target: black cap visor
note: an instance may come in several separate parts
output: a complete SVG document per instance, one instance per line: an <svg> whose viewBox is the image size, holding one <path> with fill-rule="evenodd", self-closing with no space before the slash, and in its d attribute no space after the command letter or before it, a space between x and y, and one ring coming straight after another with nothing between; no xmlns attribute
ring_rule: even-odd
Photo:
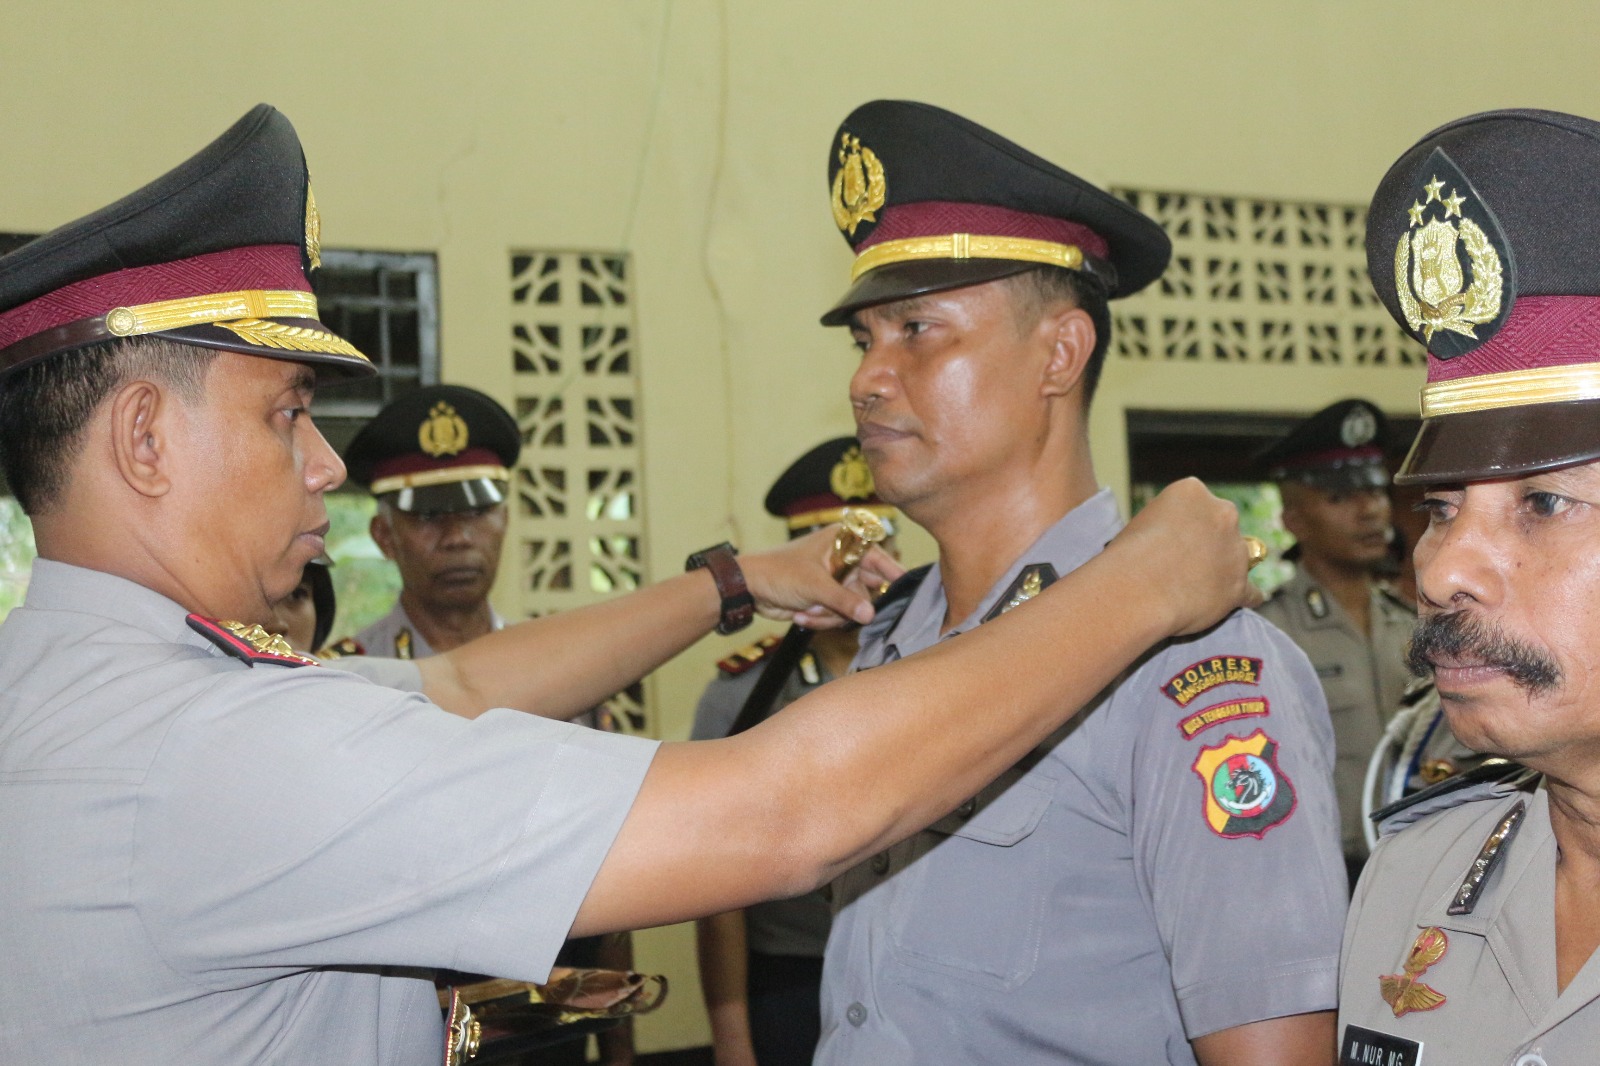
<svg viewBox="0 0 1600 1066"><path fill-rule="evenodd" d="M841 299L820 319L824 326L844 326L856 311L868 307L927 294L971 286L1023 273L1041 265L1036 263L998 259L931 259L892 263L872 269L855 280Z"/></svg>
<svg viewBox="0 0 1600 1066"><path fill-rule="evenodd" d="M487 478L473 478L467 480L404 488L379 498L403 512L417 514L449 513L481 509L505 502L508 492L508 482Z"/></svg>
<svg viewBox="0 0 1600 1066"><path fill-rule="evenodd" d="M1600 459L1600 399L1515 406L1441 416L1425 420L1394 482L1398 485L1426 485L1507 478Z"/></svg>

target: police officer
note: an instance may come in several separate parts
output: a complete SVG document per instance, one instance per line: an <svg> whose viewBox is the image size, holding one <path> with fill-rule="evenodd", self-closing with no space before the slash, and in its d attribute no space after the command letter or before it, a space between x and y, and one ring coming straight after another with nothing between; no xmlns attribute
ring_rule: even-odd
<svg viewBox="0 0 1600 1066"><path fill-rule="evenodd" d="M505 625L488 600L498 569L506 529L508 484L520 452L521 438L511 414L489 396L461 385L434 385L406 392L389 403L358 433L345 452L350 478L373 493L378 509L369 526L372 539L400 571L403 586L390 612L358 633L354 639L371 654L409 660L448 650Z"/></svg>
<svg viewBox="0 0 1600 1066"><path fill-rule="evenodd" d="M820 1031L819 998L823 954L831 918L831 903L821 891L701 919L696 927L702 989L712 1029L717 1066L810 1066ZM726 737L738 720L763 719L846 672L858 646L855 630L817 632L792 663L773 661L782 642L771 635L717 662L718 676L707 686L697 706L691 740ZM772 485L765 499L766 512L785 521L793 538L838 521L846 507L869 510L892 530L897 511L876 496L869 467L854 437L840 437L815 446L789 466ZM787 673L767 706L745 710L753 698L763 698L757 684L774 668Z"/></svg>
<svg viewBox="0 0 1600 1066"><path fill-rule="evenodd" d="M925 831L859 865L834 884L837 912L825 962L820 1063L1061 1062L1308 1064L1330 1061L1338 936L1345 900L1331 777L1332 737L1323 695L1305 655L1259 616L1241 611L1201 638L1164 644L1045 743ZM918 102L873 101L847 116L827 150L834 220L856 254L850 288L822 321L848 326L863 357L849 388L859 436L880 494L935 536L940 561L913 589L902 583L863 634L857 665L867 679L923 649L950 650L1033 608L1042 589L1075 577L1122 525L1110 492L1098 486L1088 445L1088 406L1110 336L1107 299L1134 293L1163 272L1171 246L1159 226L1111 195L960 116ZM1007 671L992 670L993 704L1010 700ZM1051 659L1073 664L1082 651L1066 642Z"/></svg>
<svg viewBox="0 0 1600 1066"><path fill-rule="evenodd" d="M1411 658L1433 677L1450 727L1464 744L1527 764L1537 774L1453 779L1391 811L1353 899L1341 968L1340 1061L1545 1066L1593 1062L1600 1043L1600 973L1591 957L1600 938L1600 775L1600 698L1592 681L1600 670L1600 511L1600 359L1594 323L1600 320L1600 271L1592 252L1600 233L1600 122L1544 111L1499 111L1465 117L1427 134L1393 164L1375 193L1368 218L1368 261L1377 291L1396 321L1428 349L1428 379L1421 396L1422 428L1395 481L1425 487L1430 524L1415 549L1420 616Z"/></svg>
<svg viewBox="0 0 1600 1066"><path fill-rule="evenodd" d="M1260 613L1289 634L1312 661L1328 701L1336 745L1335 777L1345 858L1352 885L1368 852L1361 823L1362 787L1369 760L1383 737L1385 726L1400 707L1410 676L1404 657L1415 613L1374 575L1386 559L1392 534L1388 482L1381 443L1386 422L1381 411L1365 400L1349 399L1322 409L1260 455L1264 476L1278 484L1283 500L1282 522L1297 542L1284 557L1295 564L1295 574L1260 608Z"/></svg>
<svg viewBox="0 0 1600 1066"><path fill-rule="evenodd" d="M445 1033L432 986L416 968L451 967L541 981L564 938L679 921L809 889L950 808L1010 764L1163 634L1202 629L1246 596L1246 552L1229 507L1191 484L1170 489L1069 588L1041 596L1033 613L877 679L844 678L730 742L673 745L588 730L491 705L473 718L441 713L433 701L318 666L259 630L324 545L327 493L345 470L307 415L318 379L372 373L367 359L320 323L308 273L319 263L320 224L298 139L285 117L263 104L186 163L129 196L0 259L0 460L41 550L25 601L0 627L0 822L0 940L15 980L0 981L0 1059L130 1063L303 1061L419 1064L441 1061ZM516 656L514 700L563 712L593 705L711 630L736 631L755 611L819 626L872 618L864 595L834 582L828 532L739 558L727 544L694 553L690 571L615 600L488 634L450 653L440 684L464 693L500 659ZM900 570L880 552L867 552L857 579L875 584ZM1084 661L1038 668L1070 633ZM984 708L989 670L1008 675L1007 701ZM1179 554L1206 569L1180 582ZM1126 572L1142 579L1107 606Z"/></svg>

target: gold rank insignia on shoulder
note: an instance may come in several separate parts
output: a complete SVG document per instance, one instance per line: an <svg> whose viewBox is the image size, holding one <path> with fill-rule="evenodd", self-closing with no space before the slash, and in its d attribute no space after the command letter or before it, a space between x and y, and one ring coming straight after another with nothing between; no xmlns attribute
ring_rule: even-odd
<svg viewBox="0 0 1600 1066"><path fill-rule="evenodd" d="M876 222L875 212L884 206L886 199L886 178L883 166L871 149L862 146L859 138L844 131L838 151L839 168L834 177L831 203L834 219L839 229L852 237L861 222Z"/></svg>
<svg viewBox="0 0 1600 1066"><path fill-rule="evenodd" d="M418 430L419 446L424 453L435 458L458 454L467 447L469 440L468 425L449 402L441 401L434 405Z"/></svg>
<svg viewBox="0 0 1600 1066"><path fill-rule="evenodd" d="M1501 251L1508 247L1491 212L1479 202L1468 180L1441 149L1435 149L1417 180L1417 195L1408 209L1409 223L1396 242L1394 265L1396 296L1407 325L1439 359L1448 359L1476 348L1502 325L1511 300L1504 299L1508 270ZM1476 330L1481 325L1490 327L1481 337Z"/></svg>
<svg viewBox="0 0 1600 1066"><path fill-rule="evenodd" d="M282 636L265 631L261 626L231 621L210 619L192 613L187 616L188 627L204 636L226 653L251 665L261 662L266 662L289 666L319 666L317 659L296 653Z"/></svg>
<svg viewBox="0 0 1600 1066"><path fill-rule="evenodd" d="M740 675L765 659L781 642L781 638L774 634L770 634L718 661L717 666L719 671L734 676Z"/></svg>
<svg viewBox="0 0 1600 1066"><path fill-rule="evenodd" d="M1322 620L1328 616L1329 610L1325 596L1320 589L1314 587L1306 589L1305 596L1306 605L1313 619Z"/></svg>
<svg viewBox="0 0 1600 1066"><path fill-rule="evenodd" d="M345 637L337 640L316 651L316 658L323 660L329 660L349 657L364 656L366 652L364 646L352 637Z"/></svg>
<svg viewBox="0 0 1600 1066"><path fill-rule="evenodd" d="M410 629L402 627L396 634L393 641L394 657L403 660L413 660L413 639Z"/></svg>
<svg viewBox="0 0 1600 1066"><path fill-rule="evenodd" d="M982 622L988 622L1010 611L1037 596L1057 580L1058 575L1052 564L1044 563L1026 566L995 605L983 618Z"/></svg>
<svg viewBox="0 0 1600 1066"><path fill-rule="evenodd" d="M871 471L858 445L852 445L841 456L830 472L829 484L834 494L844 500L865 499L873 495L875 487Z"/></svg>
<svg viewBox="0 0 1600 1066"><path fill-rule="evenodd" d="M1379 976L1380 994L1397 1019L1407 1013L1433 1010L1446 1003L1446 996L1420 981L1421 975L1445 956L1448 948L1448 939L1444 931L1435 927L1429 927L1418 934L1402 967L1402 973Z"/></svg>

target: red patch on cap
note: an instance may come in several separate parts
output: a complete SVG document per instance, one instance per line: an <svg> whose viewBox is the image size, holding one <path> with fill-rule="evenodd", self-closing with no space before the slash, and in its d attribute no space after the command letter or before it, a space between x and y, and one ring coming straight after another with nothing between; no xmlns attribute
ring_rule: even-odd
<svg viewBox="0 0 1600 1066"><path fill-rule="evenodd" d="M1058 218L995 206L960 202L924 201L892 206L882 209L879 223L866 238L854 246L858 253L885 241L961 233L1040 240L1076 246L1086 254L1101 259L1109 259L1109 248L1105 239L1086 225Z"/></svg>
<svg viewBox="0 0 1600 1066"><path fill-rule="evenodd" d="M124 269L73 283L0 314L0 349L61 325L102 316L114 308L242 290L270 290L311 291L301 263L301 250L296 244L241 247L161 264Z"/></svg>
<svg viewBox="0 0 1600 1066"><path fill-rule="evenodd" d="M436 457L417 452L385 460L376 464L373 469L372 480L377 481L385 478L422 472L468 466L504 466L502 458L490 449L474 447L452 456Z"/></svg>
<svg viewBox="0 0 1600 1066"><path fill-rule="evenodd" d="M1478 349L1444 361L1430 355L1428 359L1428 383L1433 383L1513 371L1600 362L1600 296L1519 296L1502 328Z"/></svg>

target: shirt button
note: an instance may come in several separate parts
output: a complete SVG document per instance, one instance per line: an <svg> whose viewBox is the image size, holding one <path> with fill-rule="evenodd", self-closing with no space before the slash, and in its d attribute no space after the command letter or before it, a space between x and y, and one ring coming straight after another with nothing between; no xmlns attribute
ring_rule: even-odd
<svg viewBox="0 0 1600 1066"><path fill-rule="evenodd" d="M883 876L888 872L890 864L890 859L887 852L881 852L873 856L871 863L871 868L873 873L879 876Z"/></svg>
<svg viewBox="0 0 1600 1066"><path fill-rule="evenodd" d="M1521 1055L1515 1062L1515 1066L1547 1066L1546 1059L1540 1054L1536 1052Z"/></svg>
<svg viewBox="0 0 1600 1066"><path fill-rule="evenodd" d="M955 813L960 819L965 820L970 819L976 810L978 800L974 797L965 801L957 808Z"/></svg>
<svg viewBox="0 0 1600 1066"><path fill-rule="evenodd" d="M866 1021L867 1015L867 1009L859 1002L853 1002L848 1007L846 1013L846 1018L852 1026L859 1027Z"/></svg>

